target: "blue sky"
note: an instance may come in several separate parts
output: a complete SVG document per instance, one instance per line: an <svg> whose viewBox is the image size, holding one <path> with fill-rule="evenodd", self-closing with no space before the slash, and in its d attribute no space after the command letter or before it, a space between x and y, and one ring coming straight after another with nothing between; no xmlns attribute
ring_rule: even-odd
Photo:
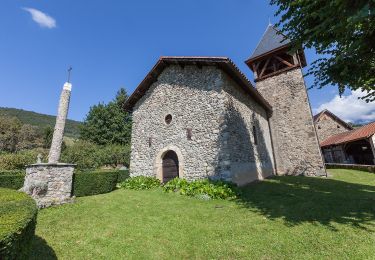
<svg viewBox="0 0 375 260"><path fill-rule="evenodd" d="M243 61L252 53L269 22L276 22L274 15L275 8L268 5L267 1L231 0L189 0L174 1L170 0L150 1L142 0L132 1L98 0L84 1L68 0L62 1L2 0L0 4L0 32L2 36L0 43L0 106L20 108L48 114L56 114L58 98L67 76L66 70L69 65L73 66L72 78L73 88L69 118L82 121L91 105L111 100L120 87L125 87L130 94L150 70L160 56L229 56L249 78L253 79L252 74ZM375 107L361 105L363 109L347 114L353 101L354 93L347 92L345 99L338 99L336 87L329 87L322 90L309 90L309 96L314 111L327 107L347 120L353 120L365 113L368 119L375 115ZM307 61L311 63L317 57L313 50L306 50ZM312 84L313 78L306 78L307 85Z"/></svg>

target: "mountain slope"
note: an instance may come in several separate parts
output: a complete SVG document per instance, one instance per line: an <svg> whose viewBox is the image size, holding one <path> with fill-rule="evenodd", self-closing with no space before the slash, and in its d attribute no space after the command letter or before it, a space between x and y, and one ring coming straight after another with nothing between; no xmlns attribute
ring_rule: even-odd
<svg viewBox="0 0 375 260"><path fill-rule="evenodd" d="M56 118L55 116L48 115L20 109L0 107L0 116L16 117L24 124L28 124L36 126L42 129L48 126L54 127ZM79 135L79 127L82 123L78 121L71 120L67 119L65 130L65 135L69 137L77 138Z"/></svg>

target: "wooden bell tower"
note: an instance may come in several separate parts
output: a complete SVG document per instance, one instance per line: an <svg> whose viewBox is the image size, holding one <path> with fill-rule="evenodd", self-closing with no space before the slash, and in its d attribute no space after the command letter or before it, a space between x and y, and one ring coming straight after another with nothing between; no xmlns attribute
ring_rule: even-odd
<svg viewBox="0 0 375 260"><path fill-rule="evenodd" d="M298 67L306 67L306 59L303 50L299 49L294 53L290 53L290 41L273 26L269 25L261 40L250 58L245 62L254 73L255 82L268 78Z"/></svg>

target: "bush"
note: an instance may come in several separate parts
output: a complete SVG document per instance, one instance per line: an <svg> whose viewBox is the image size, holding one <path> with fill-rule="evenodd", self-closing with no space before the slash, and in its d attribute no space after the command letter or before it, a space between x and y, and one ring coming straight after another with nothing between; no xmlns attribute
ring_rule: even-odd
<svg viewBox="0 0 375 260"><path fill-rule="evenodd" d="M29 151L24 151L16 153L9 153L1 154L0 157L0 169L9 170L20 170L25 169L25 165L36 163L37 159L38 152L35 150L31 150Z"/></svg>
<svg viewBox="0 0 375 260"><path fill-rule="evenodd" d="M37 213L37 207L35 201L30 197L24 193L8 189L4 189L0 188L0 259L27 259L30 250L30 246L35 234L35 230Z"/></svg>
<svg viewBox="0 0 375 260"><path fill-rule="evenodd" d="M4 172L0 172L0 187L3 188L15 189L17 190L23 187L25 177L25 173L23 172L19 172L19 170L17 174L17 172L13 173L9 173L7 174Z"/></svg>
<svg viewBox="0 0 375 260"><path fill-rule="evenodd" d="M94 171L92 172L86 171L84 172L75 172L73 176L73 189L72 194L78 197L85 196L93 195L111 192L115 189L117 182L118 175L118 171Z"/></svg>
<svg viewBox="0 0 375 260"><path fill-rule="evenodd" d="M206 179L204 180L200 180L189 182L183 179L176 178L166 183L163 187L164 192L178 192L182 195L203 198L207 197L213 199L231 199L235 198L239 194L239 190L235 184L222 181L211 181Z"/></svg>
<svg viewBox="0 0 375 260"><path fill-rule="evenodd" d="M118 176L117 183L121 183L125 181L125 180L129 178L129 171L127 170L119 170L118 172Z"/></svg>
<svg viewBox="0 0 375 260"><path fill-rule="evenodd" d="M153 177L139 176L135 177L129 178L120 184L121 187L126 189L141 190L150 189L158 187L160 187L160 183L161 184L159 180Z"/></svg>
<svg viewBox="0 0 375 260"><path fill-rule="evenodd" d="M128 166L130 158L130 146L112 145L101 146L89 142L80 140L69 146L63 151L61 161L68 163L73 163L77 165L77 169L83 170L90 169L96 169L103 166L110 166L115 167L118 165L124 165Z"/></svg>

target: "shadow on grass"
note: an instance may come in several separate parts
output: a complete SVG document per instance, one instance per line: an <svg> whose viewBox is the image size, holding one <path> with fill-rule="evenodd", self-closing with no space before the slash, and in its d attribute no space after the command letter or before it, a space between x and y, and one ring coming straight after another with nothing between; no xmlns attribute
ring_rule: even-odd
<svg viewBox="0 0 375 260"><path fill-rule="evenodd" d="M284 219L286 225L297 225L306 222L320 223L329 227L335 229L332 225L333 222L351 225L355 227L370 230L374 230L375 216L375 187L373 186L350 183L336 180L321 178L293 176L284 176L280 177L274 177L268 180L251 184L243 188L243 194L239 200L239 203L260 213L271 219Z"/></svg>
<svg viewBox="0 0 375 260"><path fill-rule="evenodd" d="M48 244L44 239L36 235L33 240L31 246L31 252L28 259L35 259L41 260L39 259L48 260L54 260L58 259L53 249Z"/></svg>

